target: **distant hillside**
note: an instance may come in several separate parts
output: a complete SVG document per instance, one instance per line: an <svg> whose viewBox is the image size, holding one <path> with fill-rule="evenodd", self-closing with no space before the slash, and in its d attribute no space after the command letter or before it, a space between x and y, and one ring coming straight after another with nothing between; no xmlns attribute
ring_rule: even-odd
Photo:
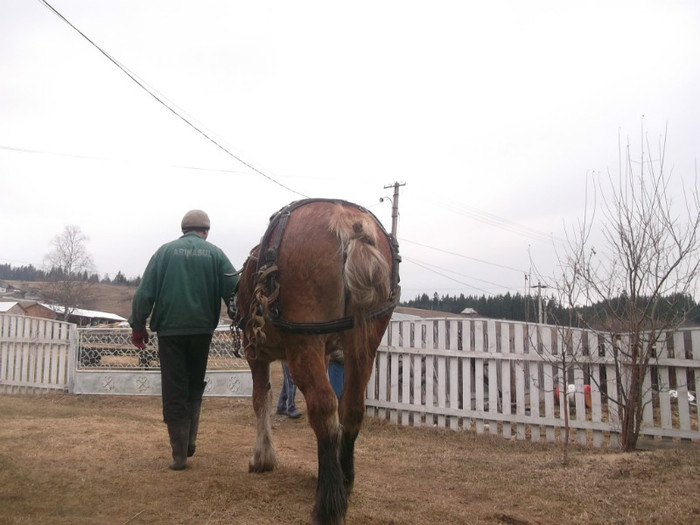
<svg viewBox="0 0 700 525"><path fill-rule="evenodd" d="M410 307L404 306L397 306L394 311L397 313L405 314L425 318L440 318L445 317L449 318L458 317L468 317L458 313L444 311Z"/></svg>
<svg viewBox="0 0 700 525"><path fill-rule="evenodd" d="M131 303L136 287L132 286L95 283L90 286L89 296L86 297L84 304L78 305L82 308L112 313L128 318L131 312ZM51 283L38 281L11 281L9 280L5 282L18 289L32 292L40 297L44 297L46 291L49 287Z"/></svg>

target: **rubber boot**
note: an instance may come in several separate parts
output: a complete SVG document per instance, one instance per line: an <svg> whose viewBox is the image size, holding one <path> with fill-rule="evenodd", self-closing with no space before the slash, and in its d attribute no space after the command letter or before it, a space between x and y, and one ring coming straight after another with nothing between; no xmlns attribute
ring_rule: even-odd
<svg viewBox="0 0 700 525"><path fill-rule="evenodd" d="M187 403L190 420L189 436L187 450L187 456L190 457L194 455L196 448L196 441L198 432L200 413L201 411L202 399L207 383L208 382L204 381L202 387L196 391L190 394L193 399Z"/></svg>
<svg viewBox="0 0 700 525"><path fill-rule="evenodd" d="M297 388L295 384L292 382L289 386L287 401L287 416L292 419L296 419L301 417L302 413L298 409L295 404L295 400Z"/></svg>
<svg viewBox="0 0 700 525"><path fill-rule="evenodd" d="M189 435L187 451L187 457L190 457L194 455L196 448L196 441L197 435L202 402L200 398L200 400L188 402L191 419L189 429Z"/></svg>
<svg viewBox="0 0 700 525"><path fill-rule="evenodd" d="M186 469L188 444L190 428L190 420L181 420L166 424L167 425L172 451L173 462L168 466L172 470L181 470Z"/></svg>

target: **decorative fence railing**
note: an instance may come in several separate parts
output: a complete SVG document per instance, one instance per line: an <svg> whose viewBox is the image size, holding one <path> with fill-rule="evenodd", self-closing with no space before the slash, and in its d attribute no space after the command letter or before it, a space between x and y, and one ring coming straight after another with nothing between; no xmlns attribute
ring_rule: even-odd
<svg viewBox="0 0 700 525"><path fill-rule="evenodd" d="M78 329L79 341L77 351L76 366L69 389L71 393L92 394L114 394L147 395L159 394L161 389L157 342L157 337L152 336L146 348L142 350L135 348L130 341L131 329ZM240 347L240 340L233 335L228 327L214 331L207 368L205 396L252 396L252 379L247 362L236 355Z"/></svg>
<svg viewBox="0 0 700 525"><path fill-rule="evenodd" d="M145 349L141 350L134 347L130 340L131 334L131 329L99 328L78 329L79 340L78 349L78 367L83 370L116 369L159 369L157 340L156 336L151 337ZM245 359L236 355L241 349L240 339L234 338L229 328L226 327L215 331L210 347L208 363L208 369L213 370L238 369L247 369L248 365Z"/></svg>
<svg viewBox="0 0 700 525"><path fill-rule="evenodd" d="M479 433L487 432L509 438L554 441L561 436L567 415L572 436L581 444L617 446L620 426L617 396L626 372L616 373L614 348L589 332L578 330L565 331L546 325L464 318L392 321L380 347L367 391L368 414L404 425L472 429ZM700 433L695 392L700 392L700 330L679 330L659 343L656 354L644 383L644 411L641 435L699 440ZM574 392L566 396L565 380Z"/></svg>

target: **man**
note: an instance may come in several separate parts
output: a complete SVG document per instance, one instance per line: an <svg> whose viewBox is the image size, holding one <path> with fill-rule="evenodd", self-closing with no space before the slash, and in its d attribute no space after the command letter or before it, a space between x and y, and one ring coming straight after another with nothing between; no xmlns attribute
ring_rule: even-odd
<svg viewBox="0 0 700 525"><path fill-rule="evenodd" d="M185 214L181 224L183 235L178 239L160 247L150 260L132 302L132 313L129 319L132 330L132 343L143 350L150 339L145 323L151 314L150 327L158 335L158 352L161 370L163 417L168 429L173 460L169 467L173 470L184 470L188 458L194 454L203 393L206 385L204 381L211 339L219 320L222 299L228 300L238 280L234 268L224 253L216 246L206 241L210 227L209 217L202 210L191 210Z"/></svg>

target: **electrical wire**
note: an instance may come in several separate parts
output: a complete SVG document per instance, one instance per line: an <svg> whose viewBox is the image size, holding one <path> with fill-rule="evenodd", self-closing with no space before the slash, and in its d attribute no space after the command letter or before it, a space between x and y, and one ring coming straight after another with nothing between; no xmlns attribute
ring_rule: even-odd
<svg viewBox="0 0 700 525"><path fill-rule="evenodd" d="M232 152L208 134L203 131L199 126L195 125L191 118L185 116L174 108L173 105L166 102L163 96L158 94L154 89L149 87L133 73L122 64L103 49L80 30L51 5L45 0L37 0L41 3L79 34L105 57L117 67L141 88L159 103L201 135L217 147L236 160L254 172L285 189L293 193L306 198L309 197L289 187L278 181L269 175L256 168Z"/></svg>
<svg viewBox="0 0 700 525"><path fill-rule="evenodd" d="M438 203L440 209L448 209L455 213L510 232L537 240L553 240L553 236L549 234L528 227L510 220L476 208L449 199L432 192L428 192Z"/></svg>
<svg viewBox="0 0 700 525"><path fill-rule="evenodd" d="M438 270L451 273L453 274L483 283L491 285L504 289L510 289L510 287L505 285L482 279L472 276L464 274L423 261L418 260L411 257L408 257L402 254L402 262L407 261L422 267L425 269L442 276L450 278L450 277L437 271ZM467 285L469 286L478 289L472 285ZM489 291L484 293L490 293Z"/></svg>
<svg viewBox="0 0 700 525"><path fill-rule="evenodd" d="M445 250L427 245L419 242L406 239L400 238L400 242L405 242L427 248L433 250L470 260L484 264L497 267L504 269L510 270L522 274L524 270L515 268L508 266L492 262L487 261Z"/></svg>
<svg viewBox="0 0 700 525"><path fill-rule="evenodd" d="M92 160L112 162L137 162L129 159L119 159L97 156L49 151L0 145L0 150L12 151L15 152L54 156L85 160ZM249 172L237 170L231 170L220 168L206 168L195 166L189 166L169 164L165 167L177 169L235 174L244 174Z"/></svg>
<svg viewBox="0 0 700 525"><path fill-rule="evenodd" d="M402 255L402 261L406 261L438 275L445 278L457 283L479 291L485 294L493 295L493 293L473 285L464 282L437 271L431 268L424 264L422 264L415 260L413 260Z"/></svg>

